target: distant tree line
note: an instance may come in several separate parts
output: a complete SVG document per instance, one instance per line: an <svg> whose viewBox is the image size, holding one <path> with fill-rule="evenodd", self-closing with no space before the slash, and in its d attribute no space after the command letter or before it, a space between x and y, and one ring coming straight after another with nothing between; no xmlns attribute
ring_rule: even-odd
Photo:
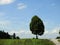
<svg viewBox="0 0 60 45"><path fill-rule="evenodd" d="M56 37L56 39L60 39L60 29L59 31L59 36Z"/></svg>
<svg viewBox="0 0 60 45"><path fill-rule="evenodd" d="M0 39L20 39L18 35L17 37L15 33L12 34L14 35L10 35L8 32L0 31Z"/></svg>

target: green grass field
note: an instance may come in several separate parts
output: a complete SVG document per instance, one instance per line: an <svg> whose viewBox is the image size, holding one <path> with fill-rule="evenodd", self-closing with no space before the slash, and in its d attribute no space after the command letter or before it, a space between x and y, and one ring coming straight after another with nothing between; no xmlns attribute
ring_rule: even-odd
<svg viewBox="0 0 60 45"><path fill-rule="evenodd" d="M46 39L0 39L0 45L56 45L54 43Z"/></svg>

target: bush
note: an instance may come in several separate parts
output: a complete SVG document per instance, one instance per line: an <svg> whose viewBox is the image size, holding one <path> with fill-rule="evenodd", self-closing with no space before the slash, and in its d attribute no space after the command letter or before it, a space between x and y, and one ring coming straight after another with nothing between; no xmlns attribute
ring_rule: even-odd
<svg viewBox="0 0 60 45"><path fill-rule="evenodd" d="M60 39L60 37L55 38L58 39Z"/></svg>

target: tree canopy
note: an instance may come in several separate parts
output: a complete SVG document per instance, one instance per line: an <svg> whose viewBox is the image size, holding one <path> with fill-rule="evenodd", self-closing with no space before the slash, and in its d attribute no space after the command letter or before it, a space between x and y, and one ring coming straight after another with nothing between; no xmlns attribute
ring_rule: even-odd
<svg viewBox="0 0 60 45"><path fill-rule="evenodd" d="M19 39L18 35L17 38L15 33L12 34L14 35L10 35L8 32L0 31L0 39Z"/></svg>
<svg viewBox="0 0 60 45"><path fill-rule="evenodd" d="M11 39L11 37L8 33L7 31L7 33L3 31L0 31L0 39Z"/></svg>
<svg viewBox="0 0 60 45"><path fill-rule="evenodd" d="M33 35L34 33L36 36L36 38L38 38L37 35L43 35L44 33L44 26L43 22L39 17L35 15L35 16L32 17L30 24L30 29Z"/></svg>

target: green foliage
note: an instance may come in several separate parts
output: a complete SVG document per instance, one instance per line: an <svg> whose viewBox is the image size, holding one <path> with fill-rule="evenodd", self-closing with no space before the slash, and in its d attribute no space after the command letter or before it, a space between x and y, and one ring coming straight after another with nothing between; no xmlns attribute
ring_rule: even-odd
<svg viewBox="0 0 60 45"><path fill-rule="evenodd" d="M0 31L0 39L11 39L11 37L8 33L7 31L7 33L3 31Z"/></svg>
<svg viewBox="0 0 60 45"><path fill-rule="evenodd" d="M17 35L16 39L20 39Z"/></svg>
<svg viewBox="0 0 60 45"><path fill-rule="evenodd" d="M60 35L60 31L59 29L59 33Z"/></svg>
<svg viewBox="0 0 60 45"><path fill-rule="evenodd" d="M60 37L55 38L58 39L60 39Z"/></svg>
<svg viewBox="0 0 60 45"><path fill-rule="evenodd" d="M16 35L17 34L13 33L13 39L16 39Z"/></svg>
<svg viewBox="0 0 60 45"><path fill-rule="evenodd" d="M33 16L30 23L30 29L32 32L32 34L39 35L43 35L44 33L44 25L42 20L37 16ZM36 37L37 37L37 36L36 35Z"/></svg>
<svg viewBox="0 0 60 45"><path fill-rule="evenodd" d="M20 40L16 39L0 39L0 45L56 45L54 43L46 39L18 39Z"/></svg>
<svg viewBox="0 0 60 45"><path fill-rule="evenodd" d="M12 34L14 35L10 35L8 32L0 31L0 39L20 39L18 35L17 38L15 33Z"/></svg>

